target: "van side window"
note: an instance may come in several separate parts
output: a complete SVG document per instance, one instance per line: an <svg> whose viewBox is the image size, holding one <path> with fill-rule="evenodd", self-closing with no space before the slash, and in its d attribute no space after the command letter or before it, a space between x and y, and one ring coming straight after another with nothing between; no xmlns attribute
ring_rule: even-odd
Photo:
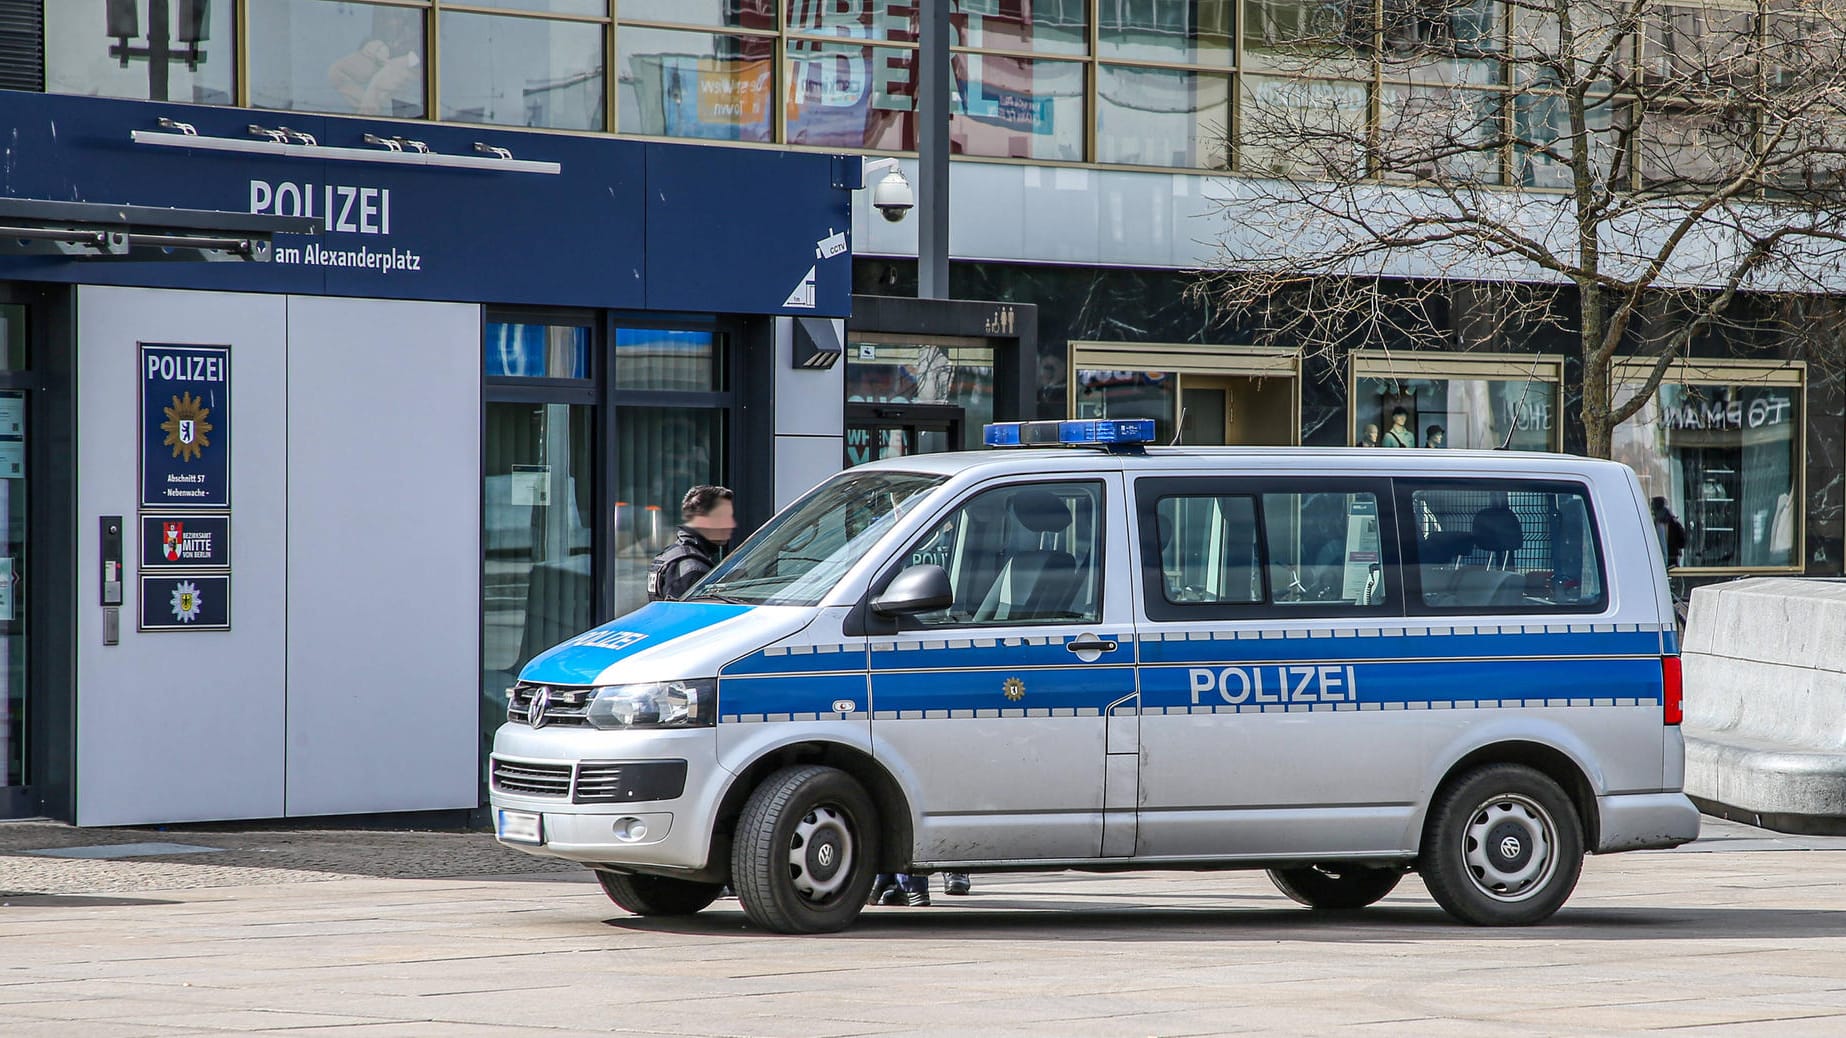
<svg viewBox="0 0 1846 1038"><path fill-rule="evenodd" d="M1177 496L1162 498L1156 505L1155 522L1160 544L1161 582L1167 603L1261 603L1264 597L1254 498L1247 496Z"/></svg>
<svg viewBox="0 0 1846 1038"><path fill-rule="evenodd" d="M1272 601L1281 606L1304 603L1332 603L1382 609L1389 596L1379 528L1379 500L1371 493L1264 493L1262 503Z"/></svg>
<svg viewBox="0 0 1846 1038"><path fill-rule="evenodd" d="M917 616L916 621L929 626L1003 626L1100 621L1101 608L1102 487L1095 482L1012 485L978 493L940 522L907 552L902 565L940 564L948 573L955 597L949 609Z"/></svg>
<svg viewBox="0 0 1846 1038"><path fill-rule="evenodd" d="M1407 552L1416 570L1421 611L1563 612L1598 611L1607 604L1598 541L1586 490L1575 484L1505 480L1460 480L1398 485Z"/></svg>

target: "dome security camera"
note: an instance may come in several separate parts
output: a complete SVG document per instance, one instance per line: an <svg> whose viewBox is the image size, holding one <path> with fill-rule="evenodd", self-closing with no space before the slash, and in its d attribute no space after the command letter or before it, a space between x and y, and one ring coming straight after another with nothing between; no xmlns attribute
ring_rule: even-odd
<svg viewBox="0 0 1846 1038"><path fill-rule="evenodd" d="M901 171L893 170L880 179L872 190L872 203L887 221L895 223L901 221L907 212L915 207L915 194L910 184Z"/></svg>

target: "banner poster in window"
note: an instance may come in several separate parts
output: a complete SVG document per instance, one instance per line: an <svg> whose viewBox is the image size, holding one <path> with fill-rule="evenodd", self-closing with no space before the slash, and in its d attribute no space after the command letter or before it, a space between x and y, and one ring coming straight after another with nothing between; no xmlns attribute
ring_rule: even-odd
<svg viewBox="0 0 1846 1038"><path fill-rule="evenodd" d="M230 504L230 454L231 432L229 346L141 344L139 358L142 393L140 414L142 508L228 508Z"/></svg>
<svg viewBox="0 0 1846 1038"><path fill-rule="evenodd" d="M228 568L230 564L229 515L161 514L141 514L141 570L208 568Z"/></svg>
<svg viewBox="0 0 1846 1038"><path fill-rule="evenodd" d="M143 631L197 631L230 629L230 574L140 575L139 629Z"/></svg>

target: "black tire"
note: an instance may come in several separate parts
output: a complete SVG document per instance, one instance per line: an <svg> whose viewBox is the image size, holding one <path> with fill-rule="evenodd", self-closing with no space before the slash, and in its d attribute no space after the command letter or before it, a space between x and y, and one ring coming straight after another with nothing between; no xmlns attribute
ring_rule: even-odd
<svg viewBox="0 0 1846 1038"><path fill-rule="evenodd" d="M1310 908L1326 911L1344 911L1361 909L1385 897L1397 886L1404 874L1400 869L1329 863L1303 867L1267 870L1272 882L1289 898Z"/></svg>
<svg viewBox="0 0 1846 1038"><path fill-rule="evenodd" d="M702 883L656 876L621 874L597 870L595 874L608 897L619 907L632 914L640 916L678 916L695 914L710 905L723 889L721 884Z"/></svg>
<svg viewBox="0 0 1846 1038"><path fill-rule="evenodd" d="M1431 806L1417 867L1433 899L1454 918L1483 926L1533 925L1549 918L1567 901L1580 876L1584 847L1582 824L1570 799L1556 781L1528 766L1496 763L1470 771L1444 788Z"/></svg>
<svg viewBox="0 0 1846 1038"><path fill-rule="evenodd" d="M800 934L836 932L849 926L861 913L876 873L878 833L876 810L857 780L832 767L810 765L785 768L771 775L752 792L737 822L732 859L732 885L747 916L760 927L779 933Z"/></svg>

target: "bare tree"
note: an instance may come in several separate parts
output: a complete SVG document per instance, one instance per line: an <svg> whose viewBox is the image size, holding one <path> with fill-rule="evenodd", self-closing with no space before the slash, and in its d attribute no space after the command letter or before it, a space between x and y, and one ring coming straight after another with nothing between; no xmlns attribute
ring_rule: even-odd
<svg viewBox="0 0 1846 1038"><path fill-rule="evenodd" d="M1198 286L1233 313L1254 318L1266 340L1317 350L1412 343L1464 348L1546 327L1581 337L1581 411L1589 454L1609 457L1613 430L1650 400L1671 364L1698 340L1779 298L1790 312L1812 312L1802 299L1846 291L1846 0L1254 0L1248 19L1235 177L1221 182L1221 262ZM1645 375L1617 385L1618 357L1646 357ZM1440 319L1459 299L1467 304L1467 328Z"/></svg>

